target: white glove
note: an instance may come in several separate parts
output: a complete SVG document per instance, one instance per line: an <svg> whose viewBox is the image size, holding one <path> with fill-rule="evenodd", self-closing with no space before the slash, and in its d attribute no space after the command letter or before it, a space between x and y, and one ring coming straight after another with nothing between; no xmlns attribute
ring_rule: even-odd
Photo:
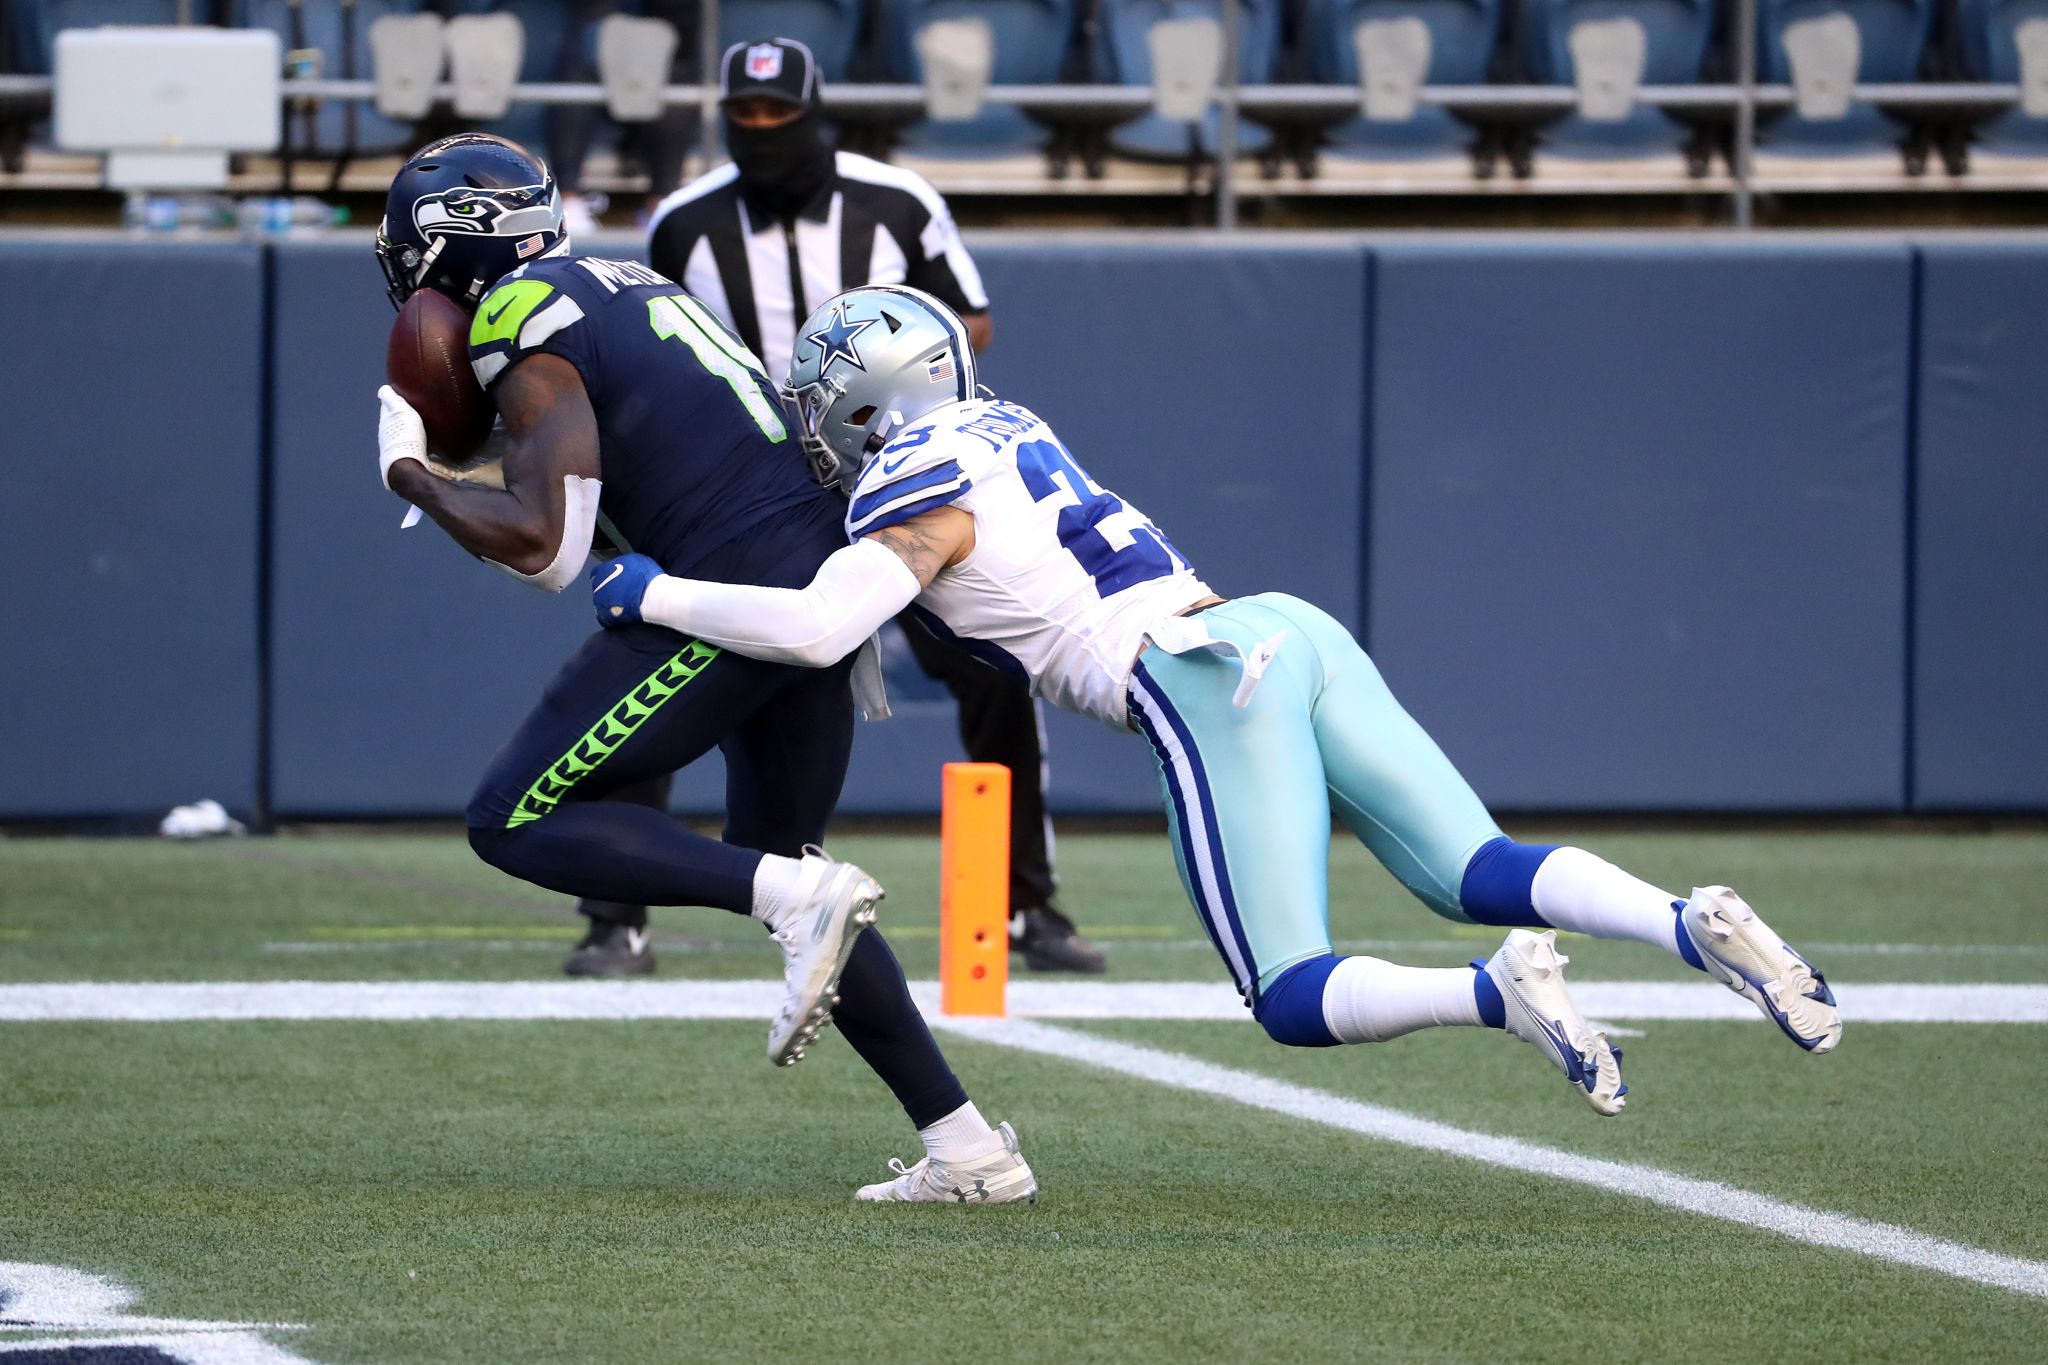
<svg viewBox="0 0 2048 1365"><path fill-rule="evenodd" d="M387 383L379 388L380 413L378 427L380 474L385 487L390 490L390 472L394 464L405 459L417 460L425 467L427 463L426 434L421 416Z"/></svg>

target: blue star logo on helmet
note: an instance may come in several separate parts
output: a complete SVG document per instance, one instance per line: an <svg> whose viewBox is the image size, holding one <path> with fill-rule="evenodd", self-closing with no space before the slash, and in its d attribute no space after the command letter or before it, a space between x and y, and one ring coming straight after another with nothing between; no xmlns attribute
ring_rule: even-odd
<svg viewBox="0 0 2048 1365"><path fill-rule="evenodd" d="M819 331L807 334L806 339L818 345L823 352L817 366L820 375L829 368L835 358L843 358L855 368L865 371L866 367L859 354L855 342L861 333L875 324L876 319L871 318L849 323L845 315L845 304L834 305L830 319Z"/></svg>

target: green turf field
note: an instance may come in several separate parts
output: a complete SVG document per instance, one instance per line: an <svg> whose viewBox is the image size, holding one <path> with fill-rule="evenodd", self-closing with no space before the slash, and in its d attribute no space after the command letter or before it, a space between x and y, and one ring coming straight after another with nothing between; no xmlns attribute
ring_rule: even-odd
<svg viewBox="0 0 2048 1365"><path fill-rule="evenodd" d="M516 1360L1702 1360L1761 1353L1824 1360L2048 1360L2048 1300L1522 1172L1422 1151L988 1042L943 1039L983 1109L1017 1124L1045 1192L1032 1208L853 1208L847 1196L916 1144L887 1095L836 1038L788 1073L767 1066L754 1022L0 1022L0 1261L76 1267L133 1286L140 1314L304 1324L267 1339L309 1361ZM1632 1107L1600 1120L1527 1047L1479 1030L1446 1030L1367 1049L1281 1050L1245 1023L1096 1021L1063 1028L1226 1065L1469 1129L1678 1173L2031 1261L2048 1260L2048 1025L1857 1023L1839 1053L1804 1057L1761 1022L1643 1022L1626 1044ZM550 980L576 931L563 903L478 865L457 836L319 836L180 846L144 841L0 839L0 982ZM1875 832L1590 833L1576 839L1681 892L1698 881L1730 881L1845 986L1879 982L2048 984L2048 835ZM1163 837L1068 835L1059 847L1069 906L1111 953L1114 979L1218 982L1223 974L1179 894ZM1356 848L1339 844L1333 869L1335 935L1354 950L1443 965L1488 952L1499 934L1456 927L1415 906ZM924 838L870 834L835 846L891 885L882 920L914 978L934 974L936 848ZM664 978L767 978L779 960L754 925L712 911L664 911L656 922ZM1575 980L1678 980L1687 974L1644 948L1569 940ZM53 1338L8 1329L0 1302L0 1349Z"/></svg>

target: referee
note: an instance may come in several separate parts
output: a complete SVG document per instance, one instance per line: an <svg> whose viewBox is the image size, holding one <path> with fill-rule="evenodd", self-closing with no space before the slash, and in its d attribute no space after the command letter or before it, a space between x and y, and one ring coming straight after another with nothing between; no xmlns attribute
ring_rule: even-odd
<svg viewBox="0 0 2048 1365"><path fill-rule="evenodd" d="M724 56L721 88L726 144L734 160L670 195L656 207L650 223L650 263L725 320L778 379L787 375L798 326L823 301L859 285L906 283L941 298L964 319L977 352L992 336L987 296L945 203L930 184L912 172L833 148L820 106L819 78L813 55L800 41L779 38L733 46ZM906 615L899 623L920 666L957 698L963 746L974 761L1002 763L1012 771L1011 944L1033 970L1091 972L1104 971L1104 957L1051 902L1057 886L1050 860L1041 718L1027 687L935 637ZM579 906L591 929L565 966L571 975L615 975L651 971L644 907L585 901ZM665 780L633 795L647 805L666 805Z"/></svg>
<svg viewBox="0 0 2048 1365"><path fill-rule="evenodd" d="M929 183L915 173L851 153L834 151L819 103L819 81L811 51L795 39L778 39L731 47L724 56L721 86L726 145L734 160L668 196L655 209L650 222L650 263L728 322L778 381L787 375L797 328L814 309L841 292L867 284L908 284L937 296L964 319L977 352L987 347L992 333L987 296L945 203Z"/></svg>

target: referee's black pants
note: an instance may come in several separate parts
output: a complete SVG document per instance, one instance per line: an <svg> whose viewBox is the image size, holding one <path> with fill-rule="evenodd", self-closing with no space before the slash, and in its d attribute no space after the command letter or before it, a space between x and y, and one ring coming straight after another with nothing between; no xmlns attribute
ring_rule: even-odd
<svg viewBox="0 0 2048 1365"><path fill-rule="evenodd" d="M1044 796L1046 769L1041 716L1026 684L936 635L914 615L906 611L897 620L922 671L948 688L958 704L958 727L965 750L971 761L1002 764L1012 771L1011 816L1011 911L1049 906L1057 887L1049 854L1049 829Z"/></svg>

